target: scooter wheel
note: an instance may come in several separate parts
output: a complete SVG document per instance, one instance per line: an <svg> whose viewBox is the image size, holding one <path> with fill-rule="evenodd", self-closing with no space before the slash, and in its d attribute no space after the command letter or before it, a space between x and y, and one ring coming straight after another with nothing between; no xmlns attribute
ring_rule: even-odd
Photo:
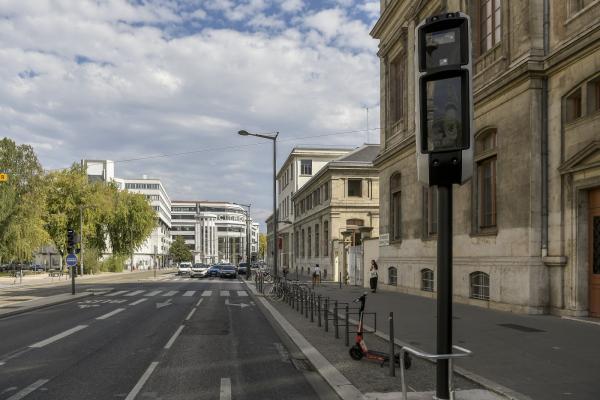
<svg viewBox="0 0 600 400"><path fill-rule="evenodd" d="M357 361L362 359L363 358L363 354L362 351L359 346L355 345L349 349L349 353L352 359L357 360Z"/></svg>

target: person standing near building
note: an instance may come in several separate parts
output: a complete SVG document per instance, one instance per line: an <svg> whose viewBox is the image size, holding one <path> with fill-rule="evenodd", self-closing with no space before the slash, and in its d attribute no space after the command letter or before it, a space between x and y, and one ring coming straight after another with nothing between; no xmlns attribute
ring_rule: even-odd
<svg viewBox="0 0 600 400"><path fill-rule="evenodd" d="M375 293L377 288L378 278L378 266L374 259L371 261L370 274L370 286L373 293Z"/></svg>
<svg viewBox="0 0 600 400"><path fill-rule="evenodd" d="M321 273L319 264L316 264L313 273L313 283L320 284L321 279Z"/></svg>

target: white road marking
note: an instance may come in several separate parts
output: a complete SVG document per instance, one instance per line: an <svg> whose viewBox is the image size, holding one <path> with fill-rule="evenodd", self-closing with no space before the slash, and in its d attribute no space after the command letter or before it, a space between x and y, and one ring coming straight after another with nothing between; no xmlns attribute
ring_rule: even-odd
<svg viewBox="0 0 600 400"><path fill-rule="evenodd" d="M154 290L156 291L152 291L144 295L147 297L151 297L155 296L163 291L161 290Z"/></svg>
<svg viewBox="0 0 600 400"><path fill-rule="evenodd" d="M220 296L225 297L229 297L230 293L229 295L229 291L223 290L220 291Z"/></svg>
<svg viewBox="0 0 600 400"><path fill-rule="evenodd" d="M135 301L129 304L131 306L139 304L145 301L147 301L147 299L146 298L142 298L140 299Z"/></svg>
<svg viewBox="0 0 600 400"><path fill-rule="evenodd" d="M231 400L231 382L230 378L221 378L220 389L220 400Z"/></svg>
<svg viewBox="0 0 600 400"><path fill-rule="evenodd" d="M196 291L187 291L182 295L188 297L189 297L194 295Z"/></svg>
<svg viewBox="0 0 600 400"><path fill-rule="evenodd" d="M169 291L161 295L164 297L169 297L173 296L179 292L177 291Z"/></svg>
<svg viewBox="0 0 600 400"><path fill-rule="evenodd" d="M88 327L88 325L79 325L75 327L61 333L39 342L33 344L28 347L32 348L41 348L47 345L59 340L72 334Z"/></svg>
<svg viewBox="0 0 600 400"><path fill-rule="evenodd" d="M185 320L187 321L192 317L196 310L196 308L193 308L189 314L186 318Z"/></svg>
<svg viewBox="0 0 600 400"><path fill-rule="evenodd" d="M200 305L202 303L203 299L204 298L200 298L198 302L196 303L196 307Z"/></svg>
<svg viewBox="0 0 600 400"><path fill-rule="evenodd" d="M138 291L134 291L125 295L126 296L135 296L144 292L146 291L144 290L136 290Z"/></svg>
<svg viewBox="0 0 600 400"><path fill-rule="evenodd" d="M125 293L127 293L127 291L126 290L122 290L120 291L114 292L106 295L109 296L116 296L121 295Z"/></svg>
<svg viewBox="0 0 600 400"><path fill-rule="evenodd" d="M289 354L287 350L285 348L282 343L276 342L275 341L274 345L276 349L280 356L282 362L289 362Z"/></svg>
<svg viewBox="0 0 600 400"><path fill-rule="evenodd" d="M241 297L247 297L248 295L249 294L245 291L237 291L237 295Z"/></svg>
<svg viewBox="0 0 600 400"><path fill-rule="evenodd" d="M144 373L131 391L125 399L126 400L134 400L137 395L140 391L158 364L158 362L152 362L148 368Z"/></svg>
<svg viewBox="0 0 600 400"><path fill-rule="evenodd" d="M184 327L184 325L181 325L178 329L169 340L165 346L164 348L166 349L170 349L170 348L173 344L181 332Z"/></svg>
<svg viewBox="0 0 600 400"><path fill-rule="evenodd" d="M121 312L125 310L124 308L118 308L108 313L103 315L96 318L98 320L103 320L108 318Z"/></svg>
<svg viewBox="0 0 600 400"><path fill-rule="evenodd" d="M200 295L204 297L208 297L212 296L212 291L210 290L206 290Z"/></svg>
<svg viewBox="0 0 600 400"><path fill-rule="evenodd" d="M16 393L12 396L7 399L8 400L18 400L22 399L39 388L45 384L50 380L46 379L40 379L29 386Z"/></svg>

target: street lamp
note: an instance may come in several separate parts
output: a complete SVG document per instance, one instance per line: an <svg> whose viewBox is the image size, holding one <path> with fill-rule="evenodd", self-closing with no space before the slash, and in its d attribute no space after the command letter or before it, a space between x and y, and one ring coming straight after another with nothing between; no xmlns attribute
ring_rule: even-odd
<svg viewBox="0 0 600 400"><path fill-rule="evenodd" d="M276 142L279 132L270 133L264 134L258 134L250 133L245 130L241 130L237 133L242 136L253 136L271 140L273 141L273 223L273 241L274 245L273 258L273 271L275 276L278 276L277 249L277 243L278 245L277 236L278 232L277 225L277 214L276 195L277 197L276 184L277 180L276 175Z"/></svg>

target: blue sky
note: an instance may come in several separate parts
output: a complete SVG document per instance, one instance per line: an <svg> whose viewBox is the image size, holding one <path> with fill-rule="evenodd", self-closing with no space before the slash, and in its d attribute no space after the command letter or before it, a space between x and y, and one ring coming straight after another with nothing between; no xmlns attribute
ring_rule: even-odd
<svg viewBox="0 0 600 400"><path fill-rule="evenodd" d="M282 162L294 145L359 145L367 140L366 132L342 133L366 129L366 107L369 107L369 127L379 127L379 62L376 56L377 42L368 35L379 14L379 1L330 0L326 1L290 0L0 0L0 76L4 84L0 88L0 113L1 135L33 146L46 169L62 168L82 158L115 160L118 177L138 177L143 174L163 180L171 199L204 199L251 203L261 224L270 212L271 176L270 142L236 135L240 128L255 132L280 131L278 158ZM151 156L192 152L181 156L147 158ZM378 130L370 133L371 142L378 141Z"/></svg>

